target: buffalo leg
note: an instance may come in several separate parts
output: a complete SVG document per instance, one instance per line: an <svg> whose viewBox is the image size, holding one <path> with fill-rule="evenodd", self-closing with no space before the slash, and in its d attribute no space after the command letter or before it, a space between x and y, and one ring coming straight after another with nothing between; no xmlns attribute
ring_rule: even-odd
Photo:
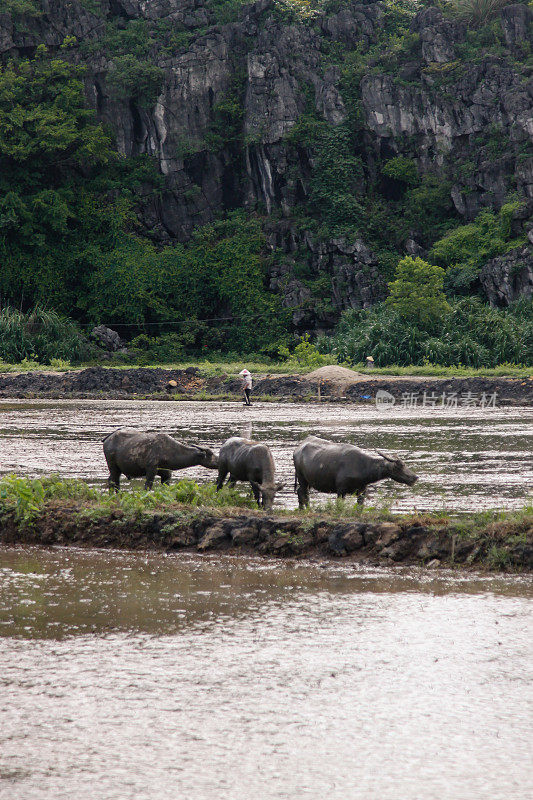
<svg viewBox="0 0 533 800"><path fill-rule="evenodd" d="M170 470L163 469L159 469L158 473L161 479L161 484L169 484L171 479L171 474L172 474Z"/></svg>
<svg viewBox="0 0 533 800"><path fill-rule="evenodd" d="M364 489L359 492L357 492L357 504L361 506L365 505L364 504L365 498L365 491Z"/></svg>
<svg viewBox="0 0 533 800"><path fill-rule="evenodd" d="M149 491L153 488L153 484L156 476L158 472L157 465L149 465L146 470L145 490Z"/></svg>
<svg viewBox="0 0 533 800"><path fill-rule="evenodd" d="M223 467L219 467L216 490L217 489L218 492L222 487L228 471L227 469Z"/></svg>
<svg viewBox="0 0 533 800"><path fill-rule="evenodd" d="M120 481L121 471L116 467L110 467L110 474L108 480L109 491L111 492L114 488L114 492L118 493L120 489Z"/></svg>
<svg viewBox="0 0 533 800"><path fill-rule="evenodd" d="M232 488L234 488L236 484L237 480L234 476L230 474L230 476L228 480L226 485Z"/></svg>
<svg viewBox="0 0 533 800"><path fill-rule="evenodd" d="M252 493L253 491L254 498L259 508L262 504L261 501L261 495L260 490L257 484L251 483Z"/></svg>
<svg viewBox="0 0 533 800"><path fill-rule="evenodd" d="M310 486L305 479L298 475L297 476L297 485L298 483L297 493L299 504L299 508L302 509L309 506L309 490Z"/></svg>

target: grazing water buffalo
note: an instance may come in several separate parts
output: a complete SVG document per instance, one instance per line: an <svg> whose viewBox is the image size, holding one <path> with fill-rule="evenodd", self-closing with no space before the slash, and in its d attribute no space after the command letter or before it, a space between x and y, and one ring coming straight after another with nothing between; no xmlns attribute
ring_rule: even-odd
<svg viewBox="0 0 533 800"><path fill-rule="evenodd" d="M309 505L309 487L325 493L335 493L342 499L347 494L357 493L357 502L363 505L366 486L387 478L412 486L419 478L398 459L390 458L384 454L372 455L350 444L336 443L313 436L309 436L294 451L293 456L295 471L295 491L297 491L300 508Z"/></svg>
<svg viewBox="0 0 533 800"><path fill-rule="evenodd" d="M230 477L228 483L232 485L237 481L249 481L257 504L269 511L272 507L276 492L283 488L284 484L275 482L275 466L270 450L266 445L258 443L239 437L234 437L227 440L220 449L219 456L217 490L221 489L225 478L229 471Z"/></svg>
<svg viewBox="0 0 533 800"><path fill-rule="evenodd" d="M110 488L114 486L115 490L119 491L121 474L125 474L127 478L146 476L145 489L151 489L156 475L160 475L162 483L169 483L172 471L196 465L200 465L215 470L218 466L217 458L210 449L192 445L181 444L168 434L152 432L140 432L134 429L122 428L108 435L103 441L104 453L110 473L108 481Z"/></svg>

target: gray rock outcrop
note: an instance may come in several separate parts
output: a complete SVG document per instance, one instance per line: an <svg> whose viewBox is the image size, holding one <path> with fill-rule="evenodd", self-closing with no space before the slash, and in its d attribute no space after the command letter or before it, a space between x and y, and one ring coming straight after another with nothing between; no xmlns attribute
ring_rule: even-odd
<svg viewBox="0 0 533 800"><path fill-rule="evenodd" d="M125 157L147 154L156 159L164 184L161 193L141 186L139 218L150 237L161 243L188 241L195 227L209 223L220 214L240 207L266 215L268 248L281 251L285 258L274 260L269 277L271 289L282 292L286 306L295 309L295 324L321 324L347 308L366 307L385 296L385 281L377 256L362 233L320 236L293 221L297 209L310 200L317 153L310 142L290 139L297 123L305 115L332 127L347 126L355 153L363 165L362 174L354 180L361 195L376 184L381 163L396 155L413 158L420 176L435 175L446 180L458 220L471 220L484 208L499 209L511 193L533 199L533 79L517 59L531 38L532 10L520 3L501 9L501 31L509 52L468 61L462 54L466 39L466 24L433 8L423 8L412 20L413 49L394 70L384 71L379 55L370 62L358 85L349 82L351 62L334 57L343 48L364 52L378 43L387 10L382 2L348 2L335 11L318 13L309 19L284 19L273 0L264 0L245 6L233 21L218 25L214 5L204 0L102 0L98 14L77 1L41 0L41 14L15 21L11 14L0 13L0 56L27 55L40 43L57 52L68 36L76 38L63 56L87 64L86 95L101 120L113 128L119 152ZM106 22L114 20L121 31L132 21L165 22L149 46L146 59L161 70L161 84L152 103L115 95L108 85L114 56L105 49ZM515 279L509 255L485 266L482 281L491 302L504 303L528 286L526 273ZM239 144L224 139L224 130L217 129L218 109L230 97L241 109ZM314 312L313 280L324 274L330 279L330 311ZM422 252L416 231L408 236L405 252ZM307 281L297 274L302 257L310 274ZM182 37L167 41L168 30Z"/></svg>
<svg viewBox="0 0 533 800"><path fill-rule="evenodd" d="M483 267L480 276L480 280L484 291L490 303L495 306L506 306L521 298L533 298L533 247L526 246L511 250L505 255L491 259Z"/></svg>

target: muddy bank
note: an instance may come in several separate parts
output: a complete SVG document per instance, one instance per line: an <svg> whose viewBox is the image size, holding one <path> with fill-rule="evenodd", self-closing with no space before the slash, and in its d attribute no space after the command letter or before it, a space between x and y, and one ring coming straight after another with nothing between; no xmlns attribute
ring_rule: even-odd
<svg viewBox="0 0 533 800"><path fill-rule="evenodd" d="M532 516L493 522L482 527L467 518L454 521L428 517L399 518L393 521L370 521L266 516L258 512L227 511L216 513L185 507L166 513L145 513L133 518L118 510L93 509L76 505L52 506L43 508L30 522L19 521L11 508L0 515L0 544L53 545L164 551L191 550L200 552L217 551L297 558L343 559L374 564L416 564L431 567L472 567L503 571L531 571L533 567L533 520Z"/></svg>
<svg viewBox="0 0 533 800"><path fill-rule="evenodd" d="M201 377L199 369L192 367L182 370L155 368L107 369L100 367L92 367L65 373L32 372L0 374L0 398L102 399L184 399L228 397L240 398L240 380L233 376ZM362 376L349 384L330 381L320 381L320 399L324 401L361 403L374 402L378 389L387 392L394 398L395 404L441 403L443 393L447 398L455 393L459 405L464 402L479 403L483 393L488 397L495 394L497 405L533 406L533 378L435 378L378 376L374 377ZM319 382L297 374L284 376L266 376L255 381L254 394L256 398L268 396L281 400L318 402ZM470 392L470 401L463 399Z"/></svg>

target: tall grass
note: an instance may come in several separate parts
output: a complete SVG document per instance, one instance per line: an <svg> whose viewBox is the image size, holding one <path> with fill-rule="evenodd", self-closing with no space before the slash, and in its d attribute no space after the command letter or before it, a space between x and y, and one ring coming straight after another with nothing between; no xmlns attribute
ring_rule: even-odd
<svg viewBox="0 0 533 800"><path fill-rule="evenodd" d="M54 359L79 361L90 357L94 350L74 322L59 315L54 311L37 306L26 314L10 307L0 308L0 359L14 363L27 359L47 363Z"/></svg>
<svg viewBox="0 0 533 800"><path fill-rule="evenodd" d="M88 486L85 482L75 479L63 479L57 475L32 479L10 474L0 479L0 514L3 508L14 510L17 519L24 523L31 523L48 504L55 503L72 502L85 508L87 516L100 515L119 510L128 516L133 517L158 509L164 509L177 505L185 505L197 508L222 508L226 507L257 508L250 492L244 493L237 489L225 485L218 493L214 483L199 484L189 479L184 479L168 485L156 485L153 490L147 491L137 488L115 494L102 489Z"/></svg>
<svg viewBox="0 0 533 800"><path fill-rule="evenodd" d="M320 347L336 355L339 360L355 364L364 361L367 356L372 356L377 367L420 365L464 366L473 368L496 367L501 364L533 366L533 302L524 299L508 309L492 308L477 298L466 298L452 303L448 313L432 326L422 327L402 318L399 313L384 303L363 311L350 311L343 315L335 336L320 341Z"/></svg>
<svg viewBox="0 0 533 800"><path fill-rule="evenodd" d="M470 21L477 26L482 25L490 20L502 7L510 4L510 0L449 0L450 7L456 15Z"/></svg>

